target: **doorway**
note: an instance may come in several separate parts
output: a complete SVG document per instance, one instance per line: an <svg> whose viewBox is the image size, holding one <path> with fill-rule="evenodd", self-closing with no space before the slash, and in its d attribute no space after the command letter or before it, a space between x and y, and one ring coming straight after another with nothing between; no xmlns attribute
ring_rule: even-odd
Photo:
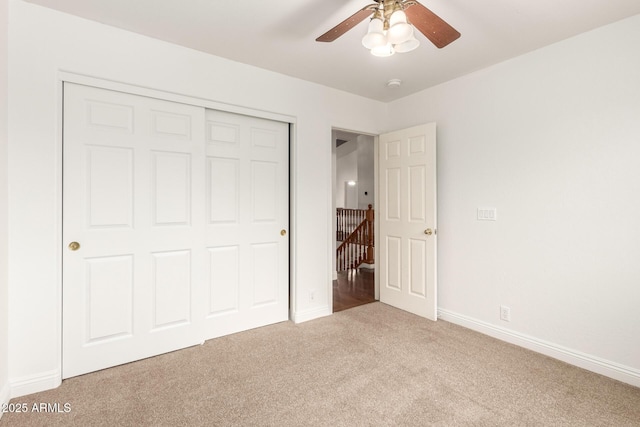
<svg viewBox="0 0 640 427"><path fill-rule="evenodd" d="M374 254L374 299L435 321L437 317L437 225L436 123L428 123L372 137L373 143L364 146L373 147L373 181L374 193L380 214L373 216L376 232ZM333 130L333 168L334 210L341 202L339 182L352 180L358 184L358 197L370 195L359 185L360 176L356 171L355 178L341 174L340 163L357 164L360 160L357 154L353 155L356 160L340 160L345 153L340 153L340 147L350 140L361 140L367 136L356 133ZM360 272L360 268L347 268L346 278L350 288L357 288L357 282L348 280ZM340 268L335 267L340 257L334 257L334 295Z"/></svg>
<svg viewBox="0 0 640 427"><path fill-rule="evenodd" d="M335 217L333 228L334 240L333 313L375 301L377 297L375 282L374 230L375 202L375 140L374 136L348 131L332 129L333 177L333 209Z"/></svg>

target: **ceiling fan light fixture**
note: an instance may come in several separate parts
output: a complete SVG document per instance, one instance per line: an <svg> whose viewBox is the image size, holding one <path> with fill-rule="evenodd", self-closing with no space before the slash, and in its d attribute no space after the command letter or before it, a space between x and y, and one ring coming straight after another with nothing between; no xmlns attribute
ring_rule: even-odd
<svg viewBox="0 0 640 427"><path fill-rule="evenodd" d="M383 46L387 45L387 40L384 34L376 33L371 33L363 36L362 44L368 49L372 49Z"/></svg>
<svg viewBox="0 0 640 427"><path fill-rule="evenodd" d="M375 3L366 5L355 13L316 39L317 42L332 42L364 20L369 16L370 20L367 32L361 40L362 44L376 56L390 56L396 52L410 52L420 45L414 34L416 29L438 48L443 48L459 38L462 34L437 15L428 9L417 0L374 0Z"/></svg>
<svg viewBox="0 0 640 427"><path fill-rule="evenodd" d="M377 47L385 45L387 42L383 27L384 25L382 20L374 17L370 22L368 31L366 35L362 38L362 43L367 49L371 49Z"/></svg>
<svg viewBox="0 0 640 427"><path fill-rule="evenodd" d="M404 42L410 39L413 34L413 28L407 21L406 15L403 10L399 10L394 12L389 19L389 26L388 35L389 41L393 44L399 44Z"/></svg>
<svg viewBox="0 0 640 427"><path fill-rule="evenodd" d="M390 27L388 31L388 38L391 44L400 44L410 39L413 33L413 29L411 25L407 23L399 23Z"/></svg>
<svg viewBox="0 0 640 427"><path fill-rule="evenodd" d="M387 57L393 55L395 52L394 46L389 43L386 44L386 45L375 47L371 49L371 54L378 57Z"/></svg>
<svg viewBox="0 0 640 427"><path fill-rule="evenodd" d="M419 40L416 38L414 34L412 34L410 38L406 41L402 43L394 45L394 48L396 52L401 53L406 53L415 50L420 44Z"/></svg>

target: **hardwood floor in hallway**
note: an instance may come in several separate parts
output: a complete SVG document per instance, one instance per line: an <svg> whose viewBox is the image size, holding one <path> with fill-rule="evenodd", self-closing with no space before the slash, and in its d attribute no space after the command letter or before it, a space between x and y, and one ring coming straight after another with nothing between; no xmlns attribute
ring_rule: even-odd
<svg viewBox="0 0 640 427"><path fill-rule="evenodd" d="M338 272L338 279L333 281L333 313L337 312L375 301L374 284L374 269L358 269L354 270Z"/></svg>

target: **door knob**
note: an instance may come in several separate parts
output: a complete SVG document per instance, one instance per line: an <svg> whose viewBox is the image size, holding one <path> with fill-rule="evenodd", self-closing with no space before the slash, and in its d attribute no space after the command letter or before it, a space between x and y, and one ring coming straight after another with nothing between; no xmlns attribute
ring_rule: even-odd
<svg viewBox="0 0 640 427"><path fill-rule="evenodd" d="M432 229L429 228L425 230L424 233L424 234L428 235L432 235L433 233Z"/></svg>
<svg viewBox="0 0 640 427"><path fill-rule="evenodd" d="M80 244L79 243L74 241L75 242L71 242L68 246L71 251L75 251L79 249L80 248Z"/></svg>
<svg viewBox="0 0 640 427"><path fill-rule="evenodd" d="M280 236L285 236L287 232L286 231L285 229L282 229L280 233L282 235Z"/></svg>

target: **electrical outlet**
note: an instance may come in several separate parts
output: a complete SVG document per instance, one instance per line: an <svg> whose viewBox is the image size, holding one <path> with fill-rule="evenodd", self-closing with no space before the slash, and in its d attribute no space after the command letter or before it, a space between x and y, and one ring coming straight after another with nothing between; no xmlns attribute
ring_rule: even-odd
<svg viewBox="0 0 640 427"><path fill-rule="evenodd" d="M504 321L511 322L510 307L502 305L500 307L500 319Z"/></svg>

